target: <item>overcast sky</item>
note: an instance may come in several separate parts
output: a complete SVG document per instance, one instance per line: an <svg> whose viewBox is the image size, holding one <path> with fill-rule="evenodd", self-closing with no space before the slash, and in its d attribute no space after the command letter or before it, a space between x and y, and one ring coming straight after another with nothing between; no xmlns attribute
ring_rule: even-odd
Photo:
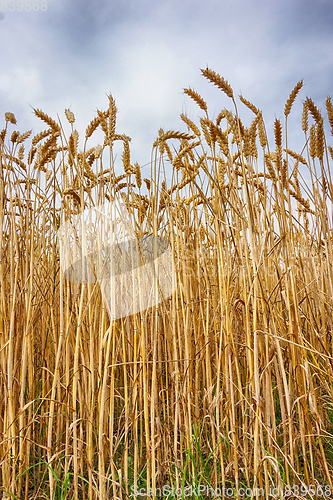
<svg viewBox="0 0 333 500"><path fill-rule="evenodd" d="M266 124L271 127L275 117L282 118L285 101L296 83L304 77L304 86L291 114L291 136L297 144L301 135L300 118L302 99L309 95L324 112L325 98L333 93L333 0L89 0L44 0L43 4L48 9L28 12L18 10L23 2L2 0L0 15L1 72L0 77L0 115L10 110L16 114L20 133L31 127L36 133L45 127L34 115L30 106L41 109L56 119L57 113L65 122L64 109L69 107L76 115L78 131L83 133L87 124L95 115L96 108L106 110L108 103L107 94L112 92L119 110L117 131L132 136L132 160L143 164L149 162L152 143L158 134L158 128L187 130L178 116L185 111L194 121L201 112L183 92L183 88L191 86L208 101L211 116L215 118L222 106L232 107L228 98L201 76L200 68L209 67L222 75L232 86L236 95L241 93L263 111ZM41 5L41 0L36 0L35 8ZM241 116L251 116L241 109Z"/></svg>

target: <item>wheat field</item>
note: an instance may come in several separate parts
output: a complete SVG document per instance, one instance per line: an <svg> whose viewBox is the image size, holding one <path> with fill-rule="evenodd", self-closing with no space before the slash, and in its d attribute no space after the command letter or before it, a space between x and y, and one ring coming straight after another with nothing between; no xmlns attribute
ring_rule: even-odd
<svg viewBox="0 0 333 500"><path fill-rule="evenodd" d="M200 117L196 124L182 113L183 131L159 131L152 148L150 176L142 179L142 168L131 160L129 137L116 131L117 107L111 94L106 111L99 110L80 139L72 110L64 111L70 133L65 133L64 125L37 108L33 110L46 129L34 136L15 130L16 117L8 111L0 138L0 493L3 499L98 499L139 497L138 490L162 497L165 484L175 488L168 498L176 498L186 487L202 485L229 490L228 498L240 498L240 488L261 488L266 499L276 487L280 492L297 485L320 487L327 493L333 488L333 239L332 216L333 190L330 166L332 161L333 105L328 96L324 115L309 97L304 98L299 125L304 133L304 149L297 153L288 142L288 119L296 98L301 100L302 80L294 87L284 107L284 120L275 119L273 145L269 143L262 112L240 95L237 103L231 85L208 67L201 74L230 99L230 109L222 109L214 120L210 118L206 101L194 90L186 87L185 94L196 103ZM71 283L61 272L57 231L64 220L70 221L82 211L119 195L130 213L136 236L156 235L169 239L178 283L173 294L157 306L110 322L98 283ZM253 112L253 120L247 127L239 118L244 106ZM93 144L96 129L104 132L104 144ZM114 146L122 146L122 158L115 159Z"/></svg>

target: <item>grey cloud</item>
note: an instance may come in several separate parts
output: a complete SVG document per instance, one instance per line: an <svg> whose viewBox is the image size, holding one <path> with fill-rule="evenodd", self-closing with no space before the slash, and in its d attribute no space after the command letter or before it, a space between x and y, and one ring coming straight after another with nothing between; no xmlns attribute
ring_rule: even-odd
<svg viewBox="0 0 333 500"><path fill-rule="evenodd" d="M6 15L6 22L1 24L0 44L7 49L2 53L2 73L0 77L0 112L22 109L22 114L29 115L25 128L40 125L32 116L28 103L36 107L40 107L53 116L70 106L77 116L77 126L83 128L94 115L96 107L105 107L106 93L113 93L119 108L118 122L120 131L132 135L133 159L149 161L151 145L160 127L167 128L183 127L178 114L187 110L195 121L200 112L195 105L182 96L182 88L192 86L207 99L211 113L216 115L223 105L230 107L230 100L201 76L200 69L207 65L222 75L232 84L235 94L241 93L262 109L269 122L282 113L284 104L292 88L300 78L304 78L305 87L300 96L310 95L322 109L327 94L332 94L333 61L332 18L332 0L282 0L278 2L271 0L171 0L158 2L151 0L95 0L49 0L50 9L42 16ZM15 75L23 75L25 81L20 85Z"/></svg>

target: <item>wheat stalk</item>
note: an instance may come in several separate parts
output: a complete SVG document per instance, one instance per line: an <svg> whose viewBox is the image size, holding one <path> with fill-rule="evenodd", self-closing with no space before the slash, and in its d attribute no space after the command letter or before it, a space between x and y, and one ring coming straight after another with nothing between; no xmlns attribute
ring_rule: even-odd
<svg viewBox="0 0 333 500"><path fill-rule="evenodd" d="M197 92L190 88L184 88L183 90L185 94L186 94L193 99L196 103L203 111L207 112L207 105L205 101L203 99Z"/></svg>
<svg viewBox="0 0 333 500"><path fill-rule="evenodd" d="M231 87L227 81L217 73L212 70L208 68L204 69L201 69L202 74L215 85L226 94L229 98L233 99L233 91Z"/></svg>
<svg viewBox="0 0 333 500"><path fill-rule="evenodd" d="M286 118L289 116L291 109L296 98L303 85L303 80L300 80L296 85L292 91L285 105L284 112Z"/></svg>
<svg viewBox="0 0 333 500"><path fill-rule="evenodd" d="M151 175L141 180L142 170L138 163L131 164L130 137L117 133L115 100L109 95L107 111L100 111L87 128L83 148L73 126L68 138L46 117L48 129L31 138L9 128L17 119L7 113L0 143L0 388L0 482L3 489L16 498L35 496L53 498L68 483L67 498L128 498L133 484L160 488L166 483L179 488L196 484L200 469L200 483L222 488L261 487L265 489L295 484L320 484L332 487L332 467L327 441L332 397L332 288L331 265L333 254L332 224L327 205L331 190L330 171L333 148L326 145L325 124L314 102L307 99L303 105L302 128L309 157L288 145L280 120L275 120L273 146L269 142L261 112L245 99L240 100L256 114L249 124L229 110L222 109L212 121L206 103L193 94L205 115L195 123L181 114L186 132L160 130L153 145ZM175 292L154 307L110 322L99 284L70 282L60 268L57 230L62 222L74 223L83 210L117 198L117 192L127 208L138 242L160 237L168 242L175 269ZM70 239L73 249L78 244L89 263L90 249L74 229ZM104 145L85 145L99 125L105 134ZM226 81L211 71L208 79L229 92ZM116 158L113 148L115 141L124 141L123 158ZM296 96L297 85L284 106L287 119ZM108 245L96 234L97 253L106 254ZM151 283L130 283L131 291L143 292ZM73 272L83 271L85 259L73 263ZM119 246L120 259L126 259L127 247ZM103 152L106 146L111 150L106 164ZM124 301L130 288L124 277ZM330 123L331 100L325 100ZM308 112L314 120L308 133ZM294 164L288 179L288 159ZM74 120L68 109L65 119ZM150 263L157 271L158 259ZM119 250L111 245L113 257Z"/></svg>

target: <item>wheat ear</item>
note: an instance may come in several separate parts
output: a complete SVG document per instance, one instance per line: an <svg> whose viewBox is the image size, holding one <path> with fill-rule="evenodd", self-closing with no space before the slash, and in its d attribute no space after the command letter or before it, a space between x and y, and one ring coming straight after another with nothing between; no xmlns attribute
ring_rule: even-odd
<svg viewBox="0 0 333 500"><path fill-rule="evenodd" d="M285 117L287 117L290 113L292 106L299 92L303 85L303 80L300 80L296 85L290 94L290 95L286 103L284 111Z"/></svg>
<svg viewBox="0 0 333 500"><path fill-rule="evenodd" d="M204 69L201 69L202 74L215 85L226 94L229 98L233 99L234 97L232 88L228 82L222 77L219 74L208 68Z"/></svg>
<svg viewBox="0 0 333 500"><path fill-rule="evenodd" d="M185 88L184 90L183 88L184 93L186 94L193 99L196 103L203 111L207 112L207 105L203 98L195 91L193 89L189 88Z"/></svg>

